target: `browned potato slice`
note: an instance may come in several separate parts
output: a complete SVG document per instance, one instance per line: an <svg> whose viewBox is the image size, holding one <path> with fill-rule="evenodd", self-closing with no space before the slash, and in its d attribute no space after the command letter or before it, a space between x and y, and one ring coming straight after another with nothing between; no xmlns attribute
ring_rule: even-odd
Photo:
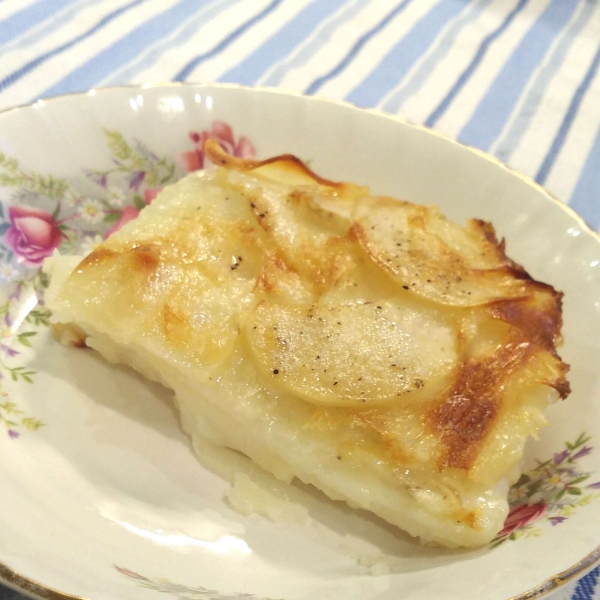
<svg viewBox="0 0 600 600"><path fill-rule="evenodd" d="M421 206L386 198L376 198L357 203L354 219L353 233L374 262L394 276L395 280L406 289L439 303L458 306L473 306L485 304L503 298L516 298L525 296L528 291L528 281L521 278L522 270L504 256L502 245L497 242L492 228L480 221L471 221L468 228L462 228L449 222L433 207Z"/></svg>

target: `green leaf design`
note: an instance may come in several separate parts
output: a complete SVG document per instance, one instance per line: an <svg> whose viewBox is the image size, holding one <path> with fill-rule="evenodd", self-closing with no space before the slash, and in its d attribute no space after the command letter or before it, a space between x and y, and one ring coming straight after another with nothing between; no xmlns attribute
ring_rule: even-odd
<svg viewBox="0 0 600 600"><path fill-rule="evenodd" d="M554 498L554 501L557 502L561 499L563 498L567 491L567 488L564 488L558 492Z"/></svg>
<svg viewBox="0 0 600 600"><path fill-rule="evenodd" d="M7 187L18 187L47 197L53 200L57 200L63 197L69 187L66 181L60 178L55 178L51 176L44 176L33 172L15 171L17 172L0 173L0 185Z"/></svg>
<svg viewBox="0 0 600 600"><path fill-rule="evenodd" d="M36 418L30 417L26 417L21 420L21 424L31 431L35 431L44 426L44 423L40 420Z"/></svg>
<svg viewBox="0 0 600 600"><path fill-rule="evenodd" d="M17 335L17 339L20 344L27 347L31 347L31 343L29 340L30 337L34 336L38 333L34 331L27 331L29 332L24 332Z"/></svg>
<svg viewBox="0 0 600 600"><path fill-rule="evenodd" d="M121 160L126 160L132 155L132 150L120 132L112 130L104 129L104 133L106 137L109 149L115 157Z"/></svg>
<svg viewBox="0 0 600 600"><path fill-rule="evenodd" d="M103 220L104 223L111 224L116 223L119 219L121 215L121 213L117 212L113 212L106 214L106 215Z"/></svg>
<svg viewBox="0 0 600 600"><path fill-rule="evenodd" d="M169 163L165 165L164 165L167 170L167 174L160 180L159 185L164 185L172 180L175 170L175 164L173 163Z"/></svg>
<svg viewBox="0 0 600 600"><path fill-rule="evenodd" d="M31 378L31 376L35 375L35 371L29 371L25 370L25 367L15 367L13 368L8 368L12 379L15 382L19 380L19 378L27 382L28 383L32 383L33 381Z"/></svg>
<svg viewBox="0 0 600 600"><path fill-rule="evenodd" d="M32 324L36 326L49 326L50 311L46 308L34 308L25 318L25 322ZM46 280L42 283L43 287L48 287L48 281Z"/></svg>
<svg viewBox="0 0 600 600"><path fill-rule="evenodd" d="M141 195L137 194L133 197L133 203L135 207L139 210L141 210L146 207L146 204L144 200Z"/></svg>
<svg viewBox="0 0 600 600"><path fill-rule="evenodd" d="M590 475L589 474L585 474L585 475L578 477L570 481L569 485L573 485L578 484L588 479L589 479Z"/></svg>
<svg viewBox="0 0 600 600"><path fill-rule="evenodd" d="M580 495L582 494L582 490L580 488L574 487L570 487L568 488L567 489L567 493L571 495Z"/></svg>
<svg viewBox="0 0 600 600"><path fill-rule="evenodd" d="M44 289L48 287L50 282L50 280L49 275L45 272L40 270L39 275L39 280L41 285Z"/></svg>
<svg viewBox="0 0 600 600"><path fill-rule="evenodd" d="M148 186L153 187L157 185L158 183L158 171L154 168L147 172L145 179L145 182Z"/></svg>
<svg viewBox="0 0 600 600"><path fill-rule="evenodd" d="M0 409L1 409L7 414L20 414L23 412L19 410L18 410L16 404L12 402L8 401L7 401L3 403L0 403Z"/></svg>

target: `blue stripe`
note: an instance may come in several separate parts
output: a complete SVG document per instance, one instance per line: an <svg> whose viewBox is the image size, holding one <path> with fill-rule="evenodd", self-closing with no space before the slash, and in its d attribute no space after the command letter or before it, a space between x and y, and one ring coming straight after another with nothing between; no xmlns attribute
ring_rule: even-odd
<svg viewBox="0 0 600 600"><path fill-rule="evenodd" d="M597 567L578 582L571 600L594 600L594 595L595 589L600 573L600 567Z"/></svg>
<svg viewBox="0 0 600 600"><path fill-rule="evenodd" d="M317 29L297 54L286 60L281 61L260 83L267 86L277 86L288 72L304 64L328 43L333 32L337 29L344 23L355 17L356 15L371 0L359 0L354 2L340 13Z"/></svg>
<svg viewBox="0 0 600 600"><path fill-rule="evenodd" d="M548 152L545 157L539 170L535 178L538 183L544 184L565 142L567 136L576 117L583 99L593 80L598 70L600 63L600 45L582 81L575 92L564 118Z"/></svg>
<svg viewBox="0 0 600 600"><path fill-rule="evenodd" d="M490 86L458 137L461 142L487 150L500 133L518 101L533 72L544 57L557 34L571 18L580 0L553 0L536 20L521 41Z"/></svg>
<svg viewBox="0 0 600 600"><path fill-rule="evenodd" d="M86 39L119 16L128 10L146 1L147 0L133 0L132 2L110 13L104 17L95 25L84 33L80 35L68 42L34 59L18 70L12 73L0 81L0 91L2 91L51 58L74 46L78 43Z"/></svg>
<svg viewBox="0 0 600 600"><path fill-rule="evenodd" d="M0 44L4 44L19 36L39 23L50 17L58 10L69 3L72 0L40 0L0 22Z"/></svg>
<svg viewBox="0 0 600 600"><path fill-rule="evenodd" d="M248 85L253 83L268 70L271 65L280 57L288 54L308 36L321 21L336 10L348 0L329 0L325 2L321 0L313 0L313 2L300 11L293 19L288 22L271 37L244 60L239 63L220 77L218 81L227 82L234 82Z"/></svg>
<svg viewBox="0 0 600 600"><path fill-rule="evenodd" d="M208 52L198 55L190 61L175 75L174 80L181 82L185 80L198 65L213 57L222 51L244 33L275 10L280 5L283 0L274 0L266 8L244 23L226 37L218 44Z"/></svg>
<svg viewBox="0 0 600 600"><path fill-rule="evenodd" d="M199 28L205 25L221 13L242 0L217 0L186 20L183 26L172 35L155 43L133 61L112 73L109 77L99 81L98 85L103 86L129 83L136 75L152 66L170 49L181 45L188 41L196 34Z"/></svg>
<svg viewBox="0 0 600 600"><path fill-rule="evenodd" d="M598 230L600 226L600 128L599 128L594 142L588 155L570 199L569 204L575 211L579 213L594 230Z"/></svg>
<svg viewBox="0 0 600 600"><path fill-rule="evenodd" d="M495 148L494 154L500 159L507 162L521 141L537 110L548 87L564 62L567 54L583 28L589 21L591 16L596 9L598 5L591 2L585 2L578 16L570 26L544 65L533 79L528 92L517 115L514 119L508 131L499 142Z"/></svg>
<svg viewBox="0 0 600 600"><path fill-rule="evenodd" d="M104 0L83 0L69 3L65 10L52 13L51 17L42 22L39 26L21 36L10 43L5 44L0 47L0 50L5 53L29 46L37 43L48 34L56 32L59 28L64 26L71 21L73 17L81 11L88 7L103 1Z"/></svg>
<svg viewBox="0 0 600 600"><path fill-rule="evenodd" d="M442 0L419 20L405 36L393 47L374 70L357 86L345 97L349 101L364 106L374 106L403 78L429 47L449 20L453 18L467 7L468 3L455 0Z"/></svg>
<svg viewBox="0 0 600 600"><path fill-rule="evenodd" d="M42 97L57 95L79 89L88 89L94 86L97 82L110 75L117 68L135 57L146 49L150 40L160 38L172 31L199 9L206 5L211 0L182 0L177 4L150 19L73 71L43 93Z"/></svg>
<svg viewBox="0 0 600 600"><path fill-rule="evenodd" d="M518 0L516 6L505 18L498 28L486 36L480 45L471 62L461 74L448 93L425 121L425 125L429 127L433 127L445 113L455 98L469 80L481 63L492 43L506 31L518 13L524 9L529 0Z"/></svg>
<svg viewBox="0 0 600 600"><path fill-rule="evenodd" d="M407 82L399 87L385 102L382 107L384 111L396 113L407 99L417 94L432 74L437 66L446 56L455 43L458 36L463 29L478 18L484 10L493 0L481 0L481 1L470 4L467 13L459 17L452 23L435 48L423 61L414 74L411 75Z"/></svg>
<svg viewBox="0 0 600 600"><path fill-rule="evenodd" d="M413 0L403 0L376 25L360 37L347 54L334 68L324 75L313 81L305 90L305 94L314 94L328 81L334 78L345 69L356 56L365 44L384 28L387 24L407 7Z"/></svg>

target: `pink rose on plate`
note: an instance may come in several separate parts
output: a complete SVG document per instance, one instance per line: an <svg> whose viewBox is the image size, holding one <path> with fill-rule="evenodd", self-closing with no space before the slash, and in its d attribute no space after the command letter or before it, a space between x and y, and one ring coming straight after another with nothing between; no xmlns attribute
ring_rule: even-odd
<svg viewBox="0 0 600 600"><path fill-rule="evenodd" d="M231 127L227 124L221 121L213 121L211 129L200 132L192 132L189 136L196 146L195 150L184 152L180 154L180 162L183 169L187 172L195 171L204 168L206 157L204 151L204 145L208 139L215 139L227 153L236 157L243 158L251 158L255 156L255 149L253 145L247 137L243 136L236 142Z"/></svg>
<svg viewBox="0 0 600 600"><path fill-rule="evenodd" d="M63 235L51 214L38 208L23 206L13 206L9 208L10 225L4 236L4 243L11 250L29 267L40 267L44 259L50 255L60 245Z"/></svg>
<svg viewBox="0 0 600 600"><path fill-rule="evenodd" d="M519 529L543 517L547 511L547 505L543 503L537 503L539 504L527 505L522 505L514 507L510 510L504 524L504 528L499 532L498 537L503 537L508 535L517 529Z"/></svg>

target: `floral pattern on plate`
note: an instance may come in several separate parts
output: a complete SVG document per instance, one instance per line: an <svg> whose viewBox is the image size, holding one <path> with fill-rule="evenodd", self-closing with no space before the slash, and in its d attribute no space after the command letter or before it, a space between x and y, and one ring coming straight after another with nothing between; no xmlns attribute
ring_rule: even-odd
<svg viewBox="0 0 600 600"><path fill-rule="evenodd" d="M195 587L191 587L173 583L167 579L155 578L151 579L128 569L120 567L115 565L115 568L122 574L135 581L142 587L159 592L171 594L180 600L238 600L242 599L253 600L276 600L260 596L260 597L250 593L238 593L226 594L200 586Z"/></svg>
<svg viewBox="0 0 600 600"><path fill-rule="evenodd" d="M593 448L587 444L591 438L583 433L573 442L565 441L565 448L546 461L539 461L535 468L523 474L509 492L509 501L511 508L503 529L491 543L493 548L508 540L541 535L540 525L543 521L550 522L552 526L557 526L571 516L577 507L586 505L599 496L600 482L587 483L592 475L580 468L578 461L592 452Z"/></svg>
<svg viewBox="0 0 600 600"><path fill-rule="evenodd" d="M43 291L49 282L41 270L42 262L56 250L63 254L87 254L113 232L138 216L140 211L153 200L164 186L173 183L186 173L209 166L202 150L205 141L210 138L215 139L228 151L240 157L250 158L255 155L255 147L245 135L236 140L232 128L226 123L214 120L207 130L189 132L189 137L194 145L194 150L181 152L178 157L179 167L167 157L160 157L139 140L128 140L118 131L105 129L104 133L112 166L106 169L85 169L85 178L95 184L96 192L92 194L83 193L80 185L52 175L43 175L21 167L17 159L0 153L0 187L11 188L10 206L0 202L0 282L4 283L4 295L0 310L0 424L4 425L10 438L18 439L23 429L35 430L45 425L42 421L24 413L12 399L5 382L32 383L35 371L27 367L26 350L39 329L49 325L49 314L43 303Z"/></svg>

